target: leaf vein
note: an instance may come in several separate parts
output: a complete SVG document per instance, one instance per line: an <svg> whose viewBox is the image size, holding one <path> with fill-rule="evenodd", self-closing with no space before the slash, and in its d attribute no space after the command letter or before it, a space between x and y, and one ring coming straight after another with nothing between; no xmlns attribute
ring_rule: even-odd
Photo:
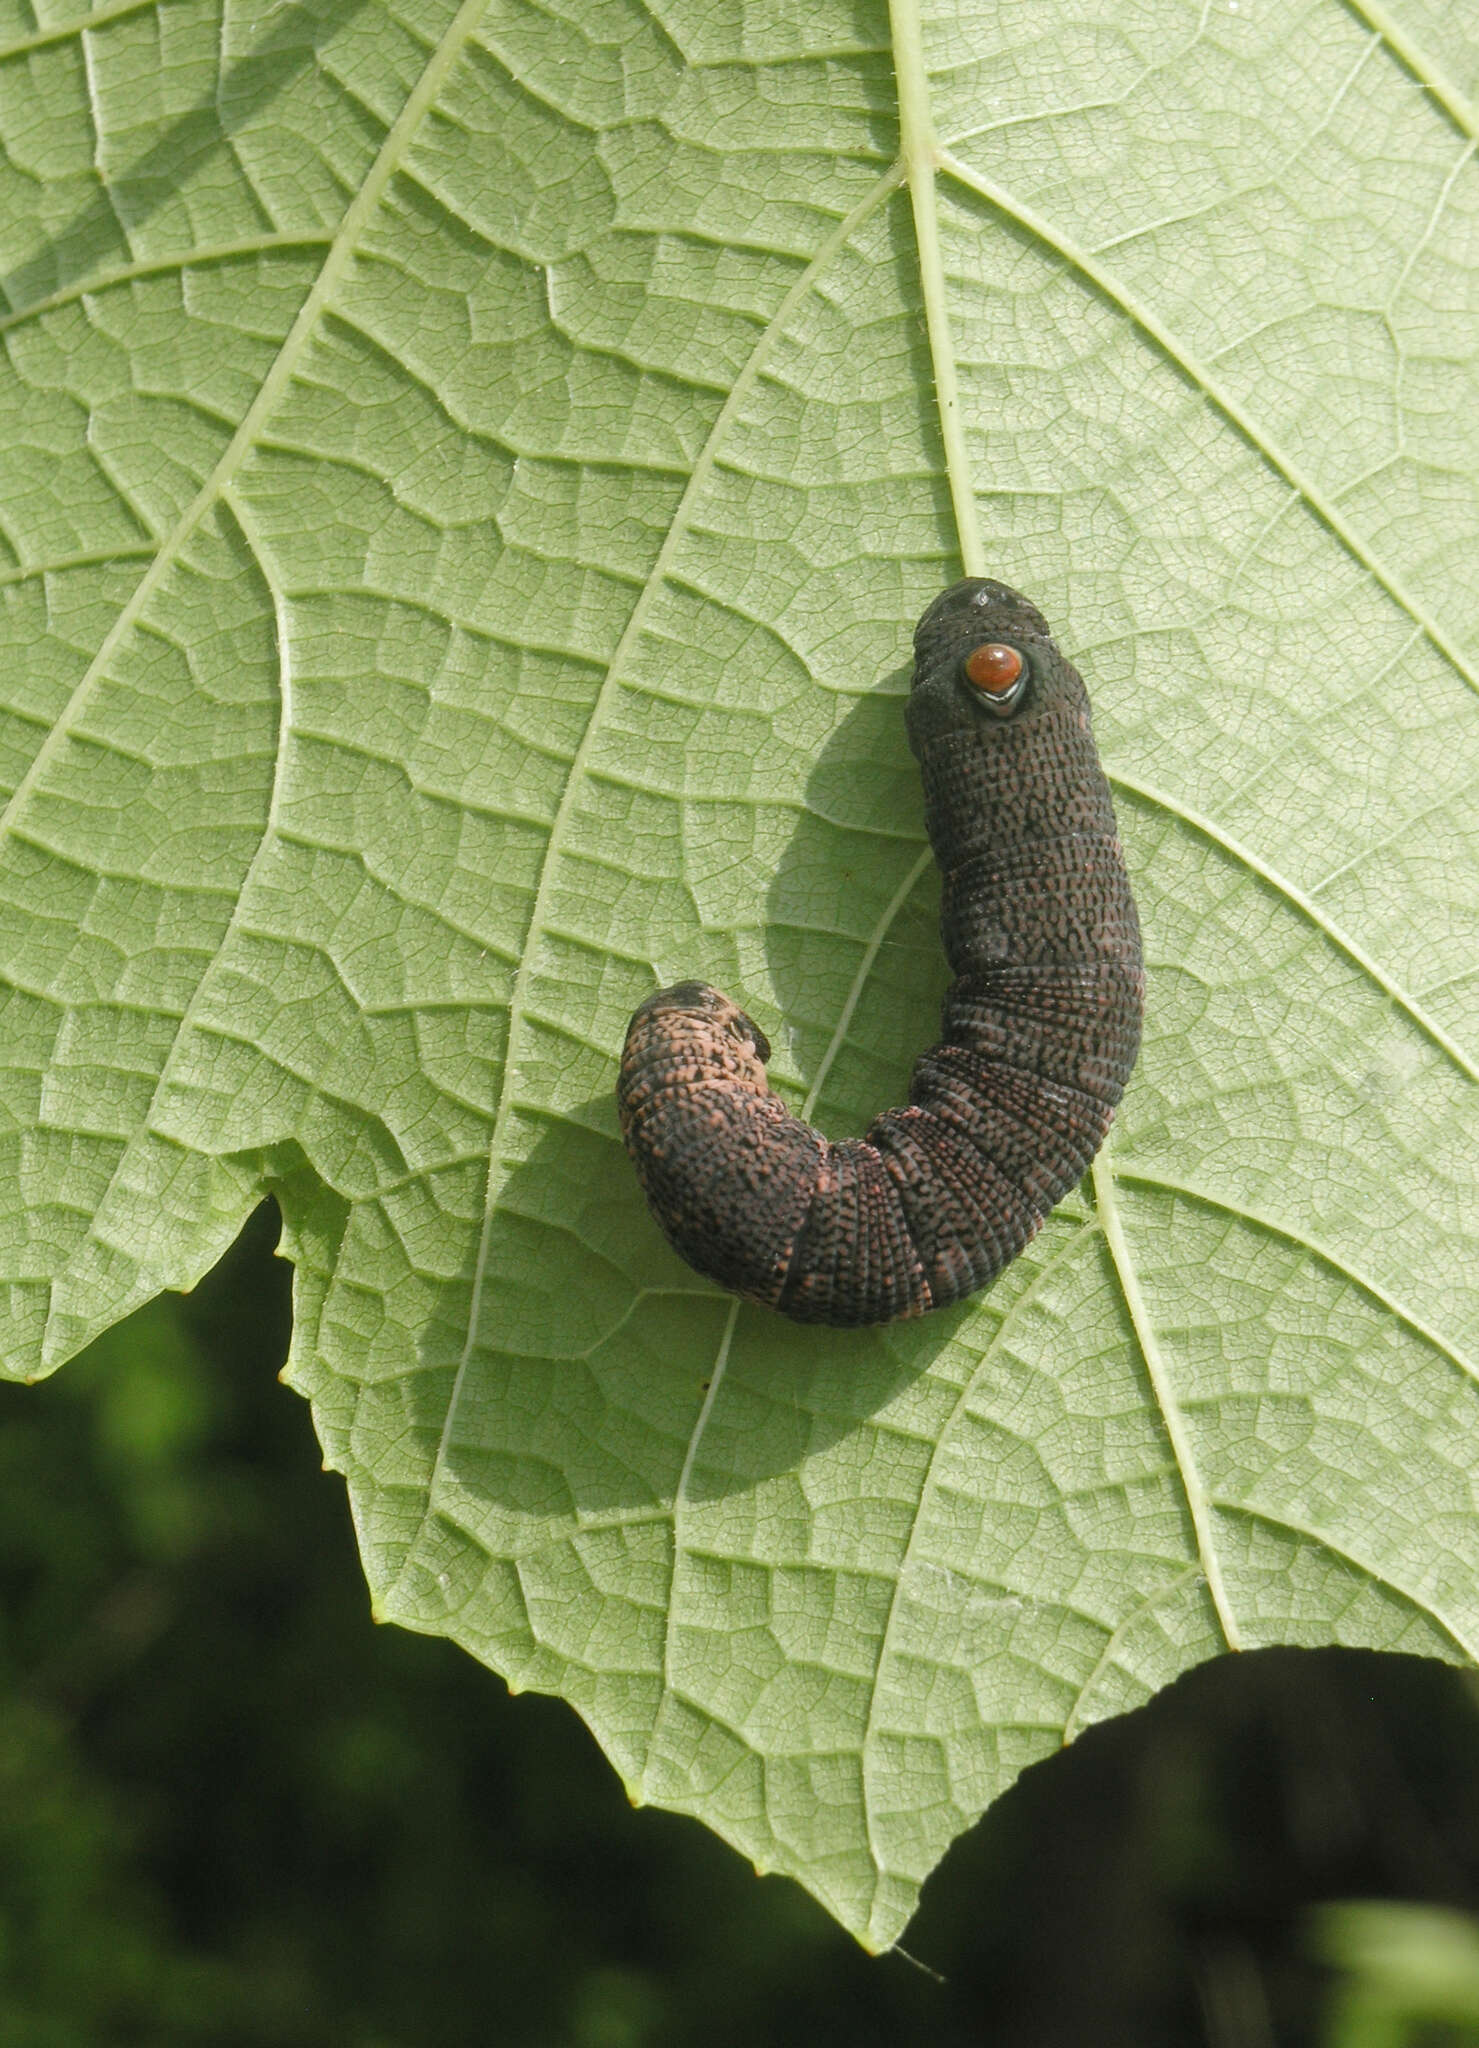
<svg viewBox="0 0 1479 2048"><path fill-rule="evenodd" d="M1240 1632L1223 1579L1208 1513L1210 1502L1195 1463L1190 1439L1143 1295L1117 1199L1107 1143L1098 1154L1091 1169L1099 1216L1149 1382L1177 1466L1203 1573L1228 1648L1241 1648Z"/></svg>
<svg viewBox="0 0 1479 2048"><path fill-rule="evenodd" d="M1278 1221L1245 1204L1212 1193L1192 1183L1173 1179L1156 1171L1143 1169L1122 1160L1116 1167L1116 1177L1120 1182L1152 1188L1202 1205L1267 1232L1315 1258L1348 1281L1402 1323L1473 1382L1479 1386L1479 1359L1472 1359L1379 1282L1352 1265L1346 1256L1319 1242L1307 1232Z"/></svg>
<svg viewBox="0 0 1479 2048"><path fill-rule="evenodd" d="M943 148L939 153L940 168L957 183L1050 248L1094 290L1142 332L1177 374L1214 406L1256 454L1291 486L1351 556L1416 624L1469 688L1479 692L1479 671L1423 604L1400 583L1331 500L1271 436L1262 432L1240 400L1174 337L1144 301L1106 266L1043 215Z"/></svg>
<svg viewBox="0 0 1479 2048"><path fill-rule="evenodd" d="M1113 786L1154 805L1209 840L1287 901L1358 968L1471 1080L1479 1080L1479 1066L1424 1010L1421 1005L1354 940L1305 892L1211 819L1138 778L1119 770L1108 776Z"/></svg>
<svg viewBox="0 0 1479 2048"><path fill-rule="evenodd" d="M427 1479L422 1528L429 1522L469 1362L474 1351L501 1184L505 1133L517 1083L528 994L552 896L556 867L581 785L587 780L587 761L619 683L622 663L641 631L656 592L662 588L697 499L711 472L717 447L791 315L851 235L886 201L901 180L898 167L880 179L845 219L835 227L780 302L720 410L598 689L546 845L509 1007L508 1041L489 1151L489 1165L482 1226L470 1286L466 1334L436 1455ZM706 1402L695 1429L683 1470L687 1471L711 1403ZM407 1564L414 1555L418 1537L412 1537L406 1553Z"/></svg>

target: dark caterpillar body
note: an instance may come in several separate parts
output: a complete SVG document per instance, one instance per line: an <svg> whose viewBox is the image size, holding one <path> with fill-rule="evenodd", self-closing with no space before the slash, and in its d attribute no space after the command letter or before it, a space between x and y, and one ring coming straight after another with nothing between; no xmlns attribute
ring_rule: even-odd
<svg viewBox="0 0 1479 2048"><path fill-rule="evenodd" d="M959 1300L995 1278L1080 1177L1102 1143L1138 1052L1144 991L1139 928L1081 678L1056 647L1040 612L1001 583L968 578L937 597L918 624L906 730L923 775L927 828L943 879L942 938L955 977L943 1004L943 1040L915 1063L908 1107L882 1112L861 1139L832 1143L793 1115L767 1085L768 1041L738 1006L710 986L687 982L652 995L633 1014L622 1057L617 1095L623 1136L654 1214L676 1251L709 1279L799 1321L861 1326L886 1323Z"/></svg>

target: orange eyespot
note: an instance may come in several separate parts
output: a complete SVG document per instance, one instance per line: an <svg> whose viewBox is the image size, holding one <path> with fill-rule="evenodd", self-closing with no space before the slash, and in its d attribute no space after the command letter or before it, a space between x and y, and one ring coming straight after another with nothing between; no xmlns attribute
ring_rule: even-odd
<svg viewBox="0 0 1479 2048"><path fill-rule="evenodd" d="M973 685L992 696L1002 695L1012 689L1022 675L1024 667L1023 657L1015 648L1001 643L985 643L975 648L965 660L964 673Z"/></svg>

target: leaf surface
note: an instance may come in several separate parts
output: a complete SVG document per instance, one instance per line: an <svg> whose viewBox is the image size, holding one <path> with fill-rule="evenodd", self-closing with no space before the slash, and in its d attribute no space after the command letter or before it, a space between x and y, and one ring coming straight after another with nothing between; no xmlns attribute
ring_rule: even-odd
<svg viewBox="0 0 1479 2048"><path fill-rule="evenodd" d="M0 582L7 622L0 897L6 1370L33 1377L158 1290L198 1279L265 1189L278 1195L297 1278L292 1375L350 1492L375 1607L579 1708L636 1797L697 1813L764 1867L794 1873L871 1947L892 1942L944 1846L1027 1764L1229 1645L1347 1643L1472 1661L1479 1650L1479 1181L1474 1051L1479 934L1475 42L1454 8L1249 0L818 1L798 11L730 0L426 0L224 14L207 0L116 0L85 18L10 10L0 51ZM912 619L964 562L1029 591L1087 675L1146 929L1150 990L1143 1060L1093 1179L975 1304L883 1333L800 1331L709 1290L659 1240L616 1139L611 1079L628 1012L660 980L711 979L772 1035L777 1085L839 1135L901 1096L945 984L918 787L899 719Z"/></svg>

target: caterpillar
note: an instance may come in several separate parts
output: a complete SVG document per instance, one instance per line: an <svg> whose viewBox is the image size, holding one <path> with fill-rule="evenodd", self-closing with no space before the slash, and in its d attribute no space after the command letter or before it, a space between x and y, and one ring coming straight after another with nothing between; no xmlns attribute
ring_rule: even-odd
<svg viewBox="0 0 1479 2048"><path fill-rule="evenodd" d="M907 1107L883 1111L860 1140L830 1141L793 1114L767 1084L768 1040L750 1018L719 990L694 981L659 990L637 1007L627 1031L616 1090L621 1131L651 1210L675 1251L718 1285L802 1323L881 1325L955 1302L990 1283L1028 1242L1100 1148L1137 1056L1144 998L1140 932L1105 777L1093 742L1086 689L1033 603L994 579L966 578L935 598L917 625L905 729L922 773L927 831L942 878L941 939L955 978L944 997L941 1040L915 1063Z"/></svg>

